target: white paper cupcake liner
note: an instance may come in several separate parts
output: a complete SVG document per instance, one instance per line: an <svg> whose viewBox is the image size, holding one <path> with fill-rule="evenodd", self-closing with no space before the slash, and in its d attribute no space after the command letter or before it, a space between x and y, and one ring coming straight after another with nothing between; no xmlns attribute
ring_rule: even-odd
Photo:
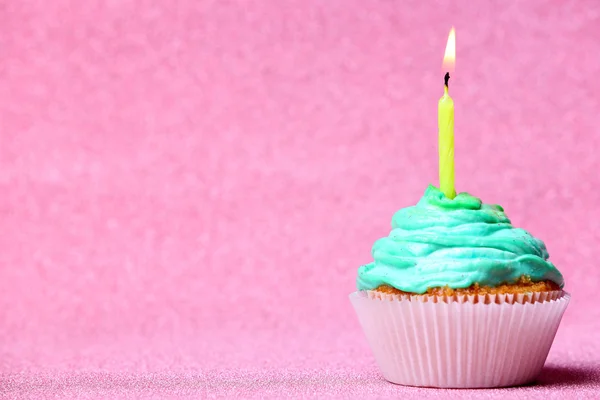
<svg viewBox="0 0 600 400"><path fill-rule="evenodd" d="M522 295L456 296L452 297L432 296L388 295L373 291L362 291L351 293L350 298L382 374L389 382L413 386L453 388L477 388L511 386L523 384L532 381L540 373L548 354L563 314L570 300L570 295L563 291L546 292Z"/></svg>

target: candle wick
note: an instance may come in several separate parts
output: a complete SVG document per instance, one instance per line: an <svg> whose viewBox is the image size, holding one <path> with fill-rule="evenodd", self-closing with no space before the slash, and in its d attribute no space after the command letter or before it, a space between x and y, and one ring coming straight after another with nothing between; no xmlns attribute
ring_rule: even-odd
<svg viewBox="0 0 600 400"><path fill-rule="evenodd" d="M448 87L448 83L450 78L450 76L449 72L447 72L444 77L445 86Z"/></svg>

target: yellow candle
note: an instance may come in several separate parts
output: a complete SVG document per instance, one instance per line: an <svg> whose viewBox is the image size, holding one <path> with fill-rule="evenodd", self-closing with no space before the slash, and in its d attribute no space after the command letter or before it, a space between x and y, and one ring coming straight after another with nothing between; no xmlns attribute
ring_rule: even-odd
<svg viewBox="0 0 600 400"><path fill-rule="evenodd" d="M438 124L439 134L438 138L439 156L439 179L440 189L448 198L453 199L456 195L454 184L454 104L452 99L449 95L448 87L449 71L453 71L455 60L455 32L453 27L449 35L444 58L443 67L446 73L445 77L444 94L441 98L438 104Z"/></svg>

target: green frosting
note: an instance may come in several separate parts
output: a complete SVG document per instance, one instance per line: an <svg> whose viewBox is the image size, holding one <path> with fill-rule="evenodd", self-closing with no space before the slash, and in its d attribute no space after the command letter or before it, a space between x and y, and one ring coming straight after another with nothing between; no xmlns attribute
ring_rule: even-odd
<svg viewBox="0 0 600 400"><path fill-rule="evenodd" d="M451 288L466 288L475 283L491 286L514 282L524 275L530 277L532 281L550 280L562 287L564 283L562 275L553 264L547 261L549 255L543 242L522 229L514 228L501 206L483 204L480 199L465 193L460 193L453 199L449 199L437 188L430 185L417 205L399 210L392 218L392 230L389 236L376 241L372 249L374 262L360 267L358 271L357 285L359 290L369 290L385 284L407 292L425 293L428 288L447 286Z"/></svg>

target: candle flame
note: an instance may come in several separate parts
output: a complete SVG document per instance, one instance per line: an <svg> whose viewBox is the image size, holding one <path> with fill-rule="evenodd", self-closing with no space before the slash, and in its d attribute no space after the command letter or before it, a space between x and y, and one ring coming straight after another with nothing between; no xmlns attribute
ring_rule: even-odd
<svg viewBox="0 0 600 400"><path fill-rule="evenodd" d="M442 73L449 72L454 72L455 68L455 61L456 57L455 55L456 51L455 38L455 31L454 27L452 27L449 34L442 65Z"/></svg>

